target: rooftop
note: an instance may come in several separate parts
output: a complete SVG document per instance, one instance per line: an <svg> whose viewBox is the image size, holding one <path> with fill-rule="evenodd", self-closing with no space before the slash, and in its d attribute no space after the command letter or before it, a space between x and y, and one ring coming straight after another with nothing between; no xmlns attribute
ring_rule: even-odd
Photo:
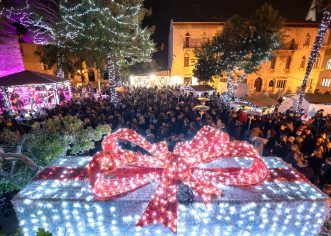
<svg viewBox="0 0 331 236"><path fill-rule="evenodd" d="M254 95L252 96L243 98L258 107L260 108L264 107L273 106L278 104L278 101L277 101L273 99L268 96L262 95Z"/></svg>
<svg viewBox="0 0 331 236"><path fill-rule="evenodd" d="M196 91L210 91L215 90L214 88L209 85L192 85L188 86L188 87Z"/></svg>
<svg viewBox="0 0 331 236"><path fill-rule="evenodd" d="M186 18L173 18L172 21L173 24L204 24L223 25L226 20L227 19L221 18L215 18L207 19L197 18L195 19L191 18L184 19ZM291 21L286 21L285 23L285 27L319 27L320 23L321 22L315 21L297 20L293 20Z"/></svg>
<svg viewBox="0 0 331 236"><path fill-rule="evenodd" d="M309 102L309 103L318 104L331 104L331 94L305 94L305 100Z"/></svg>

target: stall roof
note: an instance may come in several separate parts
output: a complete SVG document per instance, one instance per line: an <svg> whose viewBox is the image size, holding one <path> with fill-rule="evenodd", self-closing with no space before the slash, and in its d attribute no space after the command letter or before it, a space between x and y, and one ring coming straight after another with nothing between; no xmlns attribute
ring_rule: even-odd
<svg viewBox="0 0 331 236"><path fill-rule="evenodd" d="M209 85L191 85L185 88L191 89L195 91L201 91L199 92L208 91L214 91L215 89Z"/></svg>
<svg viewBox="0 0 331 236"><path fill-rule="evenodd" d="M245 100L246 100L260 108L264 107L273 106L278 104L278 101L271 98L267 96L263 95L252 95L254 96L246 97L245 96Z"/></svg>
<svg viewBox="0 0 331 236"><path fill-rule="evenodd" d="M62 78L50 75L37 72L28 70L24 70L24 71L19 72L5 76L0 78L0 87L5 86L17 86L21 85L38 84L49 84L63 82L68 81L64 78Z"/></svg>
<svg viewBox="0 0 331 236"><path fill-rule="evenodd" d="M304 99L310 103L317 104L331 104L331 94L305 94L304 98L306 98Z"/></svg>

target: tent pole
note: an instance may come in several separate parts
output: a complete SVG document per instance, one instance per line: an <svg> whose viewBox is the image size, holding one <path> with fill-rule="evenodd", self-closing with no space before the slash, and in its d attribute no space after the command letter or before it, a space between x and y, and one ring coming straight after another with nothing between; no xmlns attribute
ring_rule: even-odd
<svg viewBox="0 0 331 236"><path fill-rule="evenodd" d="M59 105L58 89L57 83L55 83L55 97L56 105Z"/></svg>
<svg viewBox="0 0 331 236"><path fill-rule="evenodd" d="M5 100L5 106L7 109L11 109L11 104L7 94L7 87L3 87L2 91L2 95Z"/></svg>

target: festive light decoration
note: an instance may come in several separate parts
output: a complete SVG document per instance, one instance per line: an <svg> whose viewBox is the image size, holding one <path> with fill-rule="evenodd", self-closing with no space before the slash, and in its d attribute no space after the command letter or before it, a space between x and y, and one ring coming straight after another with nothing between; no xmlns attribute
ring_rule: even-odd
<svg viewBox="0 0 331 236"><path fill-rule="evenodd" d="M316 36L315 40L308 62L306 70L300 90L299 95L297 108L297 112L300 112L302 108L302 105L306 89L309 76L318 55L324 39L331 22L331 15L329 11L326 9L323 13L323 17L320 26L317 36Z"/></svg>
<svg viewBox="0 0 331 236"><path fill-rule="evenodd" d="M20 23L33 33L33 42L40 44L52 44L59 50L58 63L58 75L62 77L64 73L64 63L70 59L84 56L83 60L88 61L92 64L95 63L98 68L103 68L106 63L110 61L108 55L112 55L112 65L108 65L108 68L112 68L116 72L109 73L110 77L117 74L120 75L120 70L126 66L141 62L151 62L151 55L154 50L154 45L151 39L152 30L148 28L141 28L141 22L145 15L146 11L143 7L143 0L125 1L107 1L109 2L102 1L82 0L74 4L70 1L61 1L51 9L49 9L48 3L43 4L36 2L29 4L28 0L22 8L5 8L0 11L3 15L12 21ZM117 101L116 94L113 94L112 101ZM51 19L48 19L47 13L53 13ZM115 81L110 82L112 88ZM43 6L41 9L38 8L39 4Z"/></svg>
<svg viewBox="0 0 331 236"><path fill-rule="evenodd" d="M264 180L268 173L267 168L253 147L249 144L245 142L230 142L227 134L208 126L204 126L191 141L176 144L173 152L169 152L166 143L162 142L154 145L149 143L135 132L128 129L122 129L115 133L109 135L103 142L103 151L95 155L88 168L89 178L94 192L98 197L105 198L112 198L127 193L143 186L151 182L160 181L158 186L142 217L136 225L143 226L158 222L169 228L175 233L177 230L177 200L178 184L183 183L191 187L203 200L205 204L210 203L213 198L221 196L221 192L212 182L230 185L240 186L256 184ZM253 158L253 162L251 166L246 168L230 168L226 169L214 168L206 169L197 165L210 162L219 158L230 158L236 156L248 157ZM133 143L143 148L153 156L138 153L121 149L117 142L117 139L128 141ZM127 165L131 168L120 169Z"/></svg>
<svg viewBox="0 0 331 236"><path fill-rule="evenodd" d="M257 71L260 65L271 58L273 51L281 47L281 29L283 22L283 18L279 16L279 13L273 9L270 5L266 4L257 10L255 15L250 23L235 15L227 20L224 24L222 31L216 35L208 42L201 46L203 47L195 51L197 61L194 71L193 69L194 76L203 81L209 81L213 76L218 77L223 73L227 73L227 92L223 97L227 106L233 99L238 86L247 74ZM234 73L241 73L236 84L234 82ZM270 18L271 14L275 17ZM261 24L262 21L266 24Z"/></svg>
<svg viewBox="0 0 331 236"><path fill-rule="evenodd" d="M177 236L238 235L317 235L329 210L326 203L328 198L277 157L266 157L262 159L269 169L270 177L259 185L241 187L222 185L216 185L222 189L223 195L219 201L212 201L207 208L197 195L192 204L186 205L179 204L177 211L178 217ZM13 201L21 229L22 234L27 236L34 235L38 228L42 227L56 235L63 235L74 236L78 235L105 236L112 235L116 236L125 235L141 236L146 235L174 235L167 228L155 225L142 227L134 227L156 186L154 183L147 185L129 193L124 196L115 198L109 201L97 201L88 181L83 181L86 177L86 168L92 157L65 157L58 160L49 168L45 169L37 179L33 181L17 194ZM212 168L216 166L223 168L236 167L247 167L252 163L252 159L236 157L216 160L202 166Z"/></svg>
<svg viewBox="0 0 331 236"><path fill-rule="evenodd" d="M54 41L55 36L54 27L55 23L59 20L59 16L57 11L58 7L58 3L56 1L42 2L32 2L28 0L25 0L25 2L18 3L20 6L10 7L11 8L2 7L0 10L0 14L8 19L13 22L16 22L20 24L29 29L30 32L32 32L32 41L37 44L48 44Z"/></svg>
<svg viewBox="0 0 331 236"><path fill-rule="evenodd" d="M115 67L111 52L109 52L107 56L107 68L108 74L109 86L111 102L113 105L117 106L119 101L118 96L116 89L118 87L117 85Z"/></svg>

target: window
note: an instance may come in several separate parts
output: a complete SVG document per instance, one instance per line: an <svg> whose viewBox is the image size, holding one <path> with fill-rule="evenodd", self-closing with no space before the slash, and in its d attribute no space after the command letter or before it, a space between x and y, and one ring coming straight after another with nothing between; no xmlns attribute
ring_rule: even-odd
<svg viewBox="0 0 331 236"><path fill-rule="evenodd" d="M189 55L187 54L185 54L184 59L184 67L189 67Z"/></svg>
<svg viewBox="0 0 331 236"><path fill-rule="evenodd" d="M326 69L331 70L331 59L329 59L327 63Z"/></svg>
<svg viewBox="0 0 331 236"><path fill-rule="evenodd" d="M184 45L185 47L189 47L190 45L190 35L191 34L187 33L185 35L185 41Z"/></svg>
<svg viewBox="0 0 331 236"><path fill-rule="evenodd" d="M307 33L306 36L304 46L309 46L310 45L310 41L311 37L310 33Z"/></svg>
<svg viewBox="0 0 331 236"><path fill-rule="evenodd" d="M301 60L300 67L301 68L305 68L306 61L306 57L304 55Z"/></svg>
<svg viewBox="0 0 331 236"><path fill-rule="evenodd" d="M202 35L202 43L206 43L208 41L206 32L205 31Z"/></svg>
<svg viewBox="0 0 331 236"><path fill-rule="evenodd" d="M288 56L286 60L285 70L286 69L290 69L291 62L292 58L291 56Z"/></svg>
<svg viewBox="0 0 331 236"><path fill-rule="evenodd" d="M190 77L184 77L184 85L187 85L192 84L192 78Z"/></svg>
<svg viewBox="0 0 331 236"><path fill-rule="evenodd" d="M331 79L323 79L322 82L321 86L324 87L329 87L331 83Z"/></svg>
<svg viewBox="0 0 331 236"><path fill-rule="evenodd" d="M275 69L276 59L276 57L273 57L271 60L271 64L270 69Z"/></svg>
<svg viewBox="0 0 331 236"><path fill-rule="evenodd" d="M277 83L276 87L278 88L282 88L280 89L285 88L286 84L286 80L278 80Z"/></svg>
<svg viewBox="0 0 331 236"><path fill-rule="evenodd" d="M108 80L108 71L106 70L104 70L103 77L104 80Z"/></svg>
<svg viewBox="0 0 331 236"><path fill-rule="evenodd" d="M90 69L88 73L88 77L89 81L95 81L95 79L94 70L92 69Z"/></svg>
<svg viewBox="0 0 331 236"><path fill-rule="evenodd" d="M318 68L320 57L319 53L316 57L316 59L314 63L313 68Z"/></svg>
<svg viewBox="0 0 331 236"><path fill-rule="evenodd" d="M274 80L271 80L269 83L269 87L274 87Z"/></svg>

